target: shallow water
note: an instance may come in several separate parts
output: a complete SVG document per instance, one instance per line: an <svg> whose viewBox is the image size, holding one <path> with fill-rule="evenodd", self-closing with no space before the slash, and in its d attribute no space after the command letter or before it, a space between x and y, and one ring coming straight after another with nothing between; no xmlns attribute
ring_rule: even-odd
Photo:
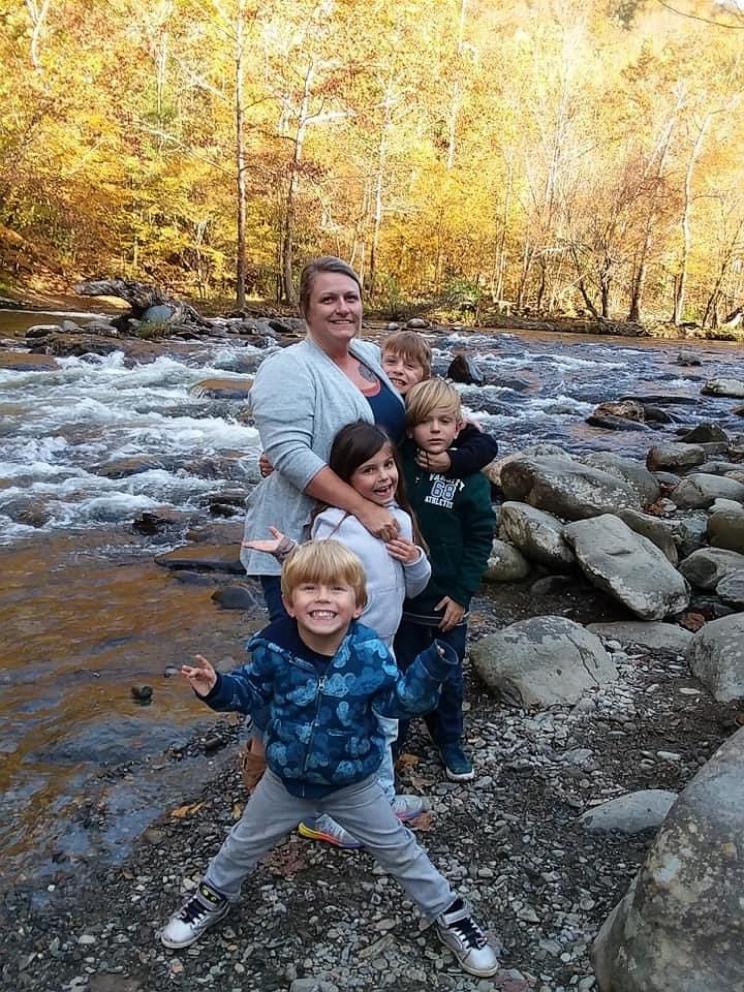
<svg viewBox="0 0 744 992"><path fill-rule="evenodd" d="M212 341L179 355L164 355L147 365L129 367L121 354L62 359L57 372L0 372L0 631L0 791L1 795L0 856L8 878L48 878L62 858L118 857L132 837L210 769L206 761L151 774L145 761L188 739L196 722L212 719L180 682L164 673L198 650L213 658L241 660L243 638L265 620L263 614L219 611L211 600L212 582L190 582L153 564L152 555L169 547L134 533L130 523L141 510L165 505L192 514L203 512L207 497L235 487L250 488L256 478L257 432L243 420L241 404L193 398L188 388L201 379L253 365L266 353L237 341ZM474 356L491 386L460 386L467 409L499 438L503 454L536 440L552 441L574 452L600 448L643 458L651 443L675 439L674 425L647 431L606 432L583 423L597 402L633 393L695 398L695 405L663 404L682 427L713 419L735 432L743 423L730 412L736 401L700 397L700 384L714 375L741 376L741 348L725 344L684 344L700 353L703 367L687 369L675 364L679 343L495 332L432 337L437 371L444 371L456 350ZM78 814L83 803L102 803L113 815L107 835L84 827ZM34 323L47 322L47 315L0 312L0 336ZM153 466L120 479L104 475L111 463L146 455ZM155 688L151 706L137 705L129 690L139 681ZM100 772L130 762L135 773L113 785Z"/></svg>

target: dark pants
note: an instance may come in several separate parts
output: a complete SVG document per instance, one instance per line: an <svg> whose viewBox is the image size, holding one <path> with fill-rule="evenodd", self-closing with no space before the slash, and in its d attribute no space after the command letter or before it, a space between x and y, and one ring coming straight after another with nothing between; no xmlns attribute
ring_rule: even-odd
<svg viewBox="0 0 744 992"><path fill-rule="evenodd" d="M413 623L403 618L394 641L394 651L397 663L401 671L406 671L418 654L428 648L436 638L450 645L456 652L459 662L456 668L442 685L439 704L435 710L425 715L424 719L434 742L440 748L448 744L460 742L463 736L463 710L464 688L462 669L466 643L467 625L463 622L445 634L438 628ZM408 730L408 721L399 720L399 735L394 750L396 757L402 749Z"/></svg>
<svg viewBox="0 0 744 992"><path fill-rule="evenodd" d="M288 615L284 607L281 594L281 577L278 575L260 575L260 580L267 609L269 613L270 622L273 622Z"/></svg>

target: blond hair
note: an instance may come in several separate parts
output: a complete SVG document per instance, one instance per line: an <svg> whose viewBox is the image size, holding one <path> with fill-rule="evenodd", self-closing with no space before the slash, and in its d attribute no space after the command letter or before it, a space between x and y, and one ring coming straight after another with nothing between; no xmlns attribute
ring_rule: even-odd
<svg viewBox="0 0 744 992"><path fill-rule="evenodd" d="M391 352L407 361L421 365L424 373L424 379L428 379L431 375L432 352L427 342L417 333L411 330L403 330L391 334L382 341L382 355Z"/></svg>
<svg viewBox="0 0 744 992"><path fill-rule="evenodd" d="M297 546L284 562L281 575L281 591L284 598L291 602L293 591L303 583L321 583L326 584L341 583L349 585L354 590L357 607L364 607L367 602L366 575L359 557L338 541L332 539L311 541Z"/></svg>
<svg viewBox="0 0 744 992"><path fill-rule="evenodd" d="M412 428L424 422L435 409L442 409L454 415L458 421L462 420L462 413L460 396L456 388L441 378L432 378L417 384L411 389L406 398L406 426Z"/></svg>

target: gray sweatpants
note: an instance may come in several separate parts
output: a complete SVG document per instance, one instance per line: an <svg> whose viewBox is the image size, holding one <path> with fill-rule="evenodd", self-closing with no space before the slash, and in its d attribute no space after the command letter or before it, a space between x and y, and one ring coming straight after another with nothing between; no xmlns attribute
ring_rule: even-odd
<svg viewBox="0 0 744 992"><path fill-rule="evenodd" d="M260 859L305 818L326 812L363 844L385 870L396 878L429 922L446 910L457 897L445 879L434 867L410 831L398 821L375 776L338 790L323 799L302 799L290 795L276 774L268 769L248 801L241 818L233 827L215 857L211 860L204 881L232 901L238 900L242 883Z"/></svg>

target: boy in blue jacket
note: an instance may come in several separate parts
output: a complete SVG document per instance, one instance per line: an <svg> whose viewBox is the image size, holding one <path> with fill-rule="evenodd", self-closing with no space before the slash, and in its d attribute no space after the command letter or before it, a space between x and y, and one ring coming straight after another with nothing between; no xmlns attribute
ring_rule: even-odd
<svg viewBox="0 0 744 992"><path fill-rule="evenodd" d="M409 830L398 821L375 776L386 744L375 714L396 718L425 712L436 706L440 685L457 661L451 647L436 641L401 675L389 651L371 630L356 622L366 603L365 574L358 557L333 539L300 545L285 562L281 576L282 595L289 618L278 619L250 640L251 663L227 675L218 674L202 655L181 670L198 696L215 710L247 713L268 707L268 721L265 736L268 769L216 856L211 860L202 883L161 931L161 942L168 948L184 948L198 939L207 928L222 919L239 898L242 883L261 858L305 817L326 811L363 844L374 857L399 882L467 972L484 978L498 971L498 959L464 903L434 867Z"/></svg>

